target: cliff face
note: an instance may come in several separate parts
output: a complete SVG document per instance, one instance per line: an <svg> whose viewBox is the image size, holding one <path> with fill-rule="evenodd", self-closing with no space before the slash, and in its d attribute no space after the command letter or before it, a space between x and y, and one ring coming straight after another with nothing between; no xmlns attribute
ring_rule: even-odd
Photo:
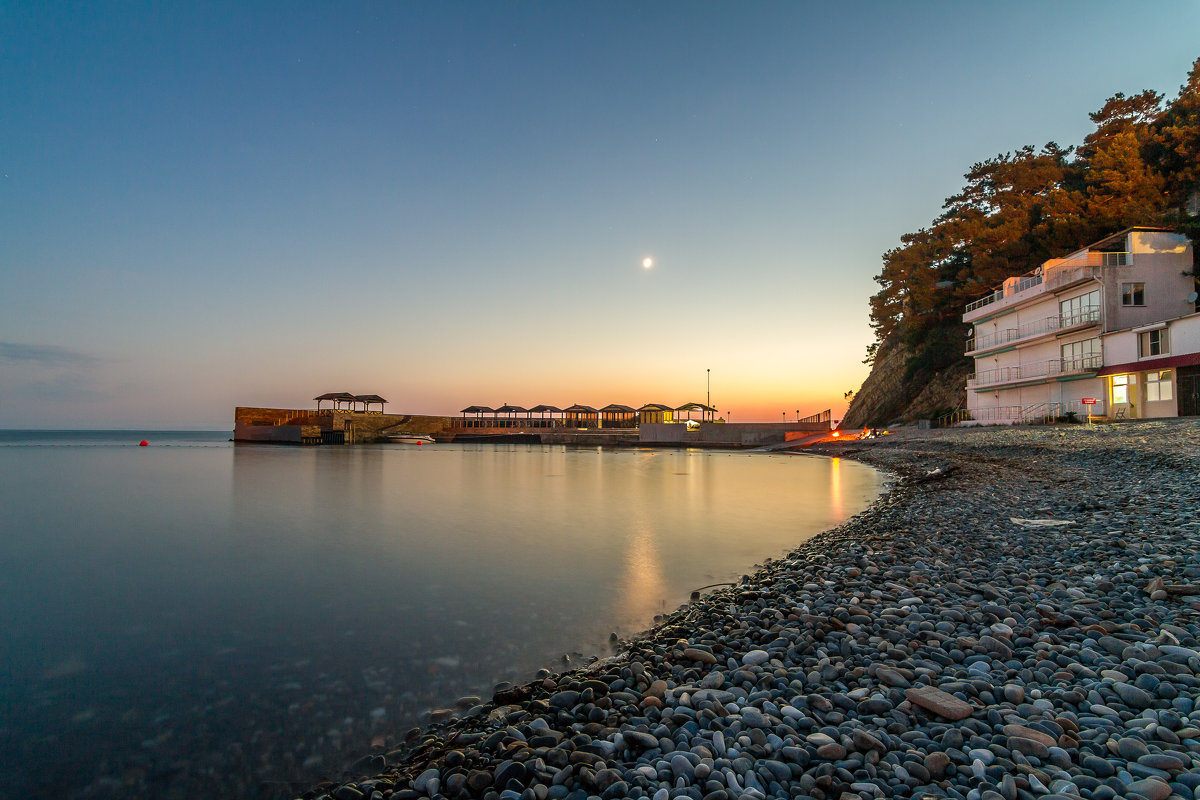
<svg viewBox="0 0 1200 800"><path fill-rule="evenodd" d="M842 424L847 428L885 425L896 420L910 421L929 418L933 415L966 405L965 384L971 370L970 362L958 362L930 376L918 374L909 379L905 379L906 363L912 354L897 340L887 340L880 345L870 373L852 401Z"/></svg>

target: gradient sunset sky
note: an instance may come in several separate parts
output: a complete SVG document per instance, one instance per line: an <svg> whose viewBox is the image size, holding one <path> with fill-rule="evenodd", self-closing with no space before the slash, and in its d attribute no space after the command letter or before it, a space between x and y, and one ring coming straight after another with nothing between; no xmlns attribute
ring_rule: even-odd
<svg viewBox="0 0 1200 800"><path fill-rule="evenodd" d="M637 3L608 2L66 3L0 2L0 428L231 428L234 405L310 407L317 393L381 393L395 412L446 414L471 404L674 404L704 399L709 368L713 403L735 421L776 420L832 407L837 418L867 373L868 305L883 252L935 217L973 162L1028 144L1078 144L1107 96L1150 88L1174 96L1200 50L1200 2Z"/></svg>

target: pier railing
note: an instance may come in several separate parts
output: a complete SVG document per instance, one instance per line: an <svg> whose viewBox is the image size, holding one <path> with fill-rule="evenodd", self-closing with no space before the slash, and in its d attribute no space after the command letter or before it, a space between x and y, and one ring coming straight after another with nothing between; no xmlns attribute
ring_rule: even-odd
<svg viewBox="0 0 1200 800"><path fill-rule="evenodd" d="M831 422L832 418L831 409L827 409L817 413L797 420L798 423L810 423L808 424L827 422Z"/></svg>

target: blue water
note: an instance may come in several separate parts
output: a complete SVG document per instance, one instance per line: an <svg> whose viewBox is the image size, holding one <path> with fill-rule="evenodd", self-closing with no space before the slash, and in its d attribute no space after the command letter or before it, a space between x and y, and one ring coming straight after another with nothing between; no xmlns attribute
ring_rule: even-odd
<svg viewBox="0 0 1200 800"><path fill-rule="evenodd" d="M860 464L805 456L674 450L597 450L534 445L462 445L295 448L230 444L228 432L0 432L0 720L0 795L43 797L287 797L321 777L336 777L357 757L394 748L407 729L466 695L489 697L498 681L524 682L542 665L557 669L609 652L609 634L632 635L682 603L699 586L733 579L863 509L882 489L880 474Z"/></svg>

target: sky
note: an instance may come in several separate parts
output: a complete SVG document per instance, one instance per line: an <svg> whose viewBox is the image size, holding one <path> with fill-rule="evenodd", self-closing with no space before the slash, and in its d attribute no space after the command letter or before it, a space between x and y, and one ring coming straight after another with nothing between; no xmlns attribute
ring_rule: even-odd
<svg viewBox="0 0 1200 800"><path fill-rule="evenodd" d="M711 403L732 421L792 419L832 408L836 419L867 374L868 306L884 252L936 217L973 163L1027 144L1079 144L1107 96L1153 89L1174 98L1200 48L1199 2L750 2L99 2L85 4L0 0L0 428L232 428L235 405L307 408L325 391L383 395L395 413L452 414L469 405Z"/></svg>

